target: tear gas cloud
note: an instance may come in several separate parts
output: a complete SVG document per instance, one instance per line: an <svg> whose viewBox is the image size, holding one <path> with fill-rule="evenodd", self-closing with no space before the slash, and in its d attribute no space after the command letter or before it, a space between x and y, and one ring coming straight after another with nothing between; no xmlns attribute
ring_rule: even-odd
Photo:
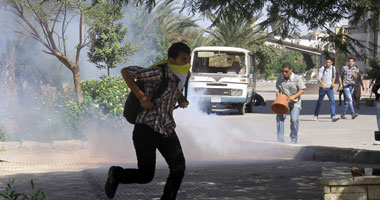
<svg viewBox="0 0 380 200"><path fill-rule="evenodd" d="M10 16L14 16L0 7L0 28L1 32L0 45L0 62L2 66L0 76L1 85L0 90L0 128L8 134L9 140L24 140L47 141L70 139L70 131L64 124L63 114L56 110L50 110L48 106L42 108L38 110L34 110L37 99L35 95L26 93L22 90L29 87L40 92L51 92L64 84L72 85L72 73L59 62L56 58L41 51L44 47L36 41L21 34L17 34L13 31L20 28ZM247 129L237 125L229 123L228 119L215 115L207 115L199 111L196 102L191 102L190 108L184 110L180 109L175 111L175 117L177 125L176 131L180 139L188 160L201 160L213 158L230 159L246 149L236 141L255 138L256 133L251 129ZM115 128L96 121L86 120L86 123L80 125L86 141L85 146L93 152L106 155L127 161L135 161L135 157L132 139L133 126L126 122L123 127ZM118 68L111 70L111 75L118 75L122 66L133 65L147 66L149 58L145 54L148 50L155 49L153 42L147 42L144 46L140 46L139 51L131 57L129 62L121 64ZM88 62L87 53L88 49L84 49L81 53L80 64L82 80L97 78L106 73L106 70L99 70L92 64ZM69 36L67 41L68 57L73 58L75 51L75 46L78 42L77 37L78 18L75 18L66 31ZM129 25L127 37L132 37L139 34L129 20L130 9L136 8L132 5L126 9L125 24ZM13 44L21 41L26 42L30 45L16 45L17 54L13 57L15 62L11 63L8 56ZM39 71L40 77L32 77L27 73L31 71ZM8 81L7 77L15 77L14 85L3 83ZM4 74L17 72L17 68L21 71L14 76L7 76ZM14 69L4 68L9 63L13 64ZM16 99L12 92L17 92ZM154 22L150 28L155 28Z"/></svg>

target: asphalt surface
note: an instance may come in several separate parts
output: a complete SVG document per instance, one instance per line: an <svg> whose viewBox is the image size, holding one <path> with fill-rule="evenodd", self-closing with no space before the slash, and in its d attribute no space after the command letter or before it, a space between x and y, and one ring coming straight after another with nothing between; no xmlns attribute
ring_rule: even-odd
<svg viewBox="0 0 380 200"><path fill-rule="evenodd" d="M373 133L377 129L375 111L375 107L368 107L361 105L358 118L342 120L334 123L329 119L329 107L327 101L324 102L319 120L313 121L313 113L317 95L313 94L303 95L303 109L300 116L300 127L298 145L291 145L287 136L285 143L276 143L275 115L270 111L269 105L274 98L273 83L259 83L260 87L259 93L267 100L267 106L254 107L254 113L249 113L242 116L234 114L231 110L216 111L209 116L190 110L175 111L178 125L177 132L182 144L187 163L187 170L177 199L323 199L323 187L320 182L322 167L354 166L363 167L379 167L377 158L379 154L380 145L375 145ZM112 165L120 165L124 167L136 167L135 159L130 135L125 134L109 142L99 136L99 141L89 141L79 148L55 148L34 144L37 147L5 149L0 152L0 159L6 162L0 162L0 192L4 194L6 185L10 180L14 179L14 189L18 192L31 194L30 180L33 179L36 187L49 194L49 199L80 199L87 200L106 199L103 189L107 174L108 167ZM168 174L168 169L162 157L158 156L156 176L151 183L142 185L136 184L119 186L115 199L159 199ZM351 153L365 153L366 160L358 159L350 161ZM298 157L303 149L308 149L311 156ZM109 150L117 146L124 146L116 152ZM289 135L289 126L287 125L285 136Z"/></svg>

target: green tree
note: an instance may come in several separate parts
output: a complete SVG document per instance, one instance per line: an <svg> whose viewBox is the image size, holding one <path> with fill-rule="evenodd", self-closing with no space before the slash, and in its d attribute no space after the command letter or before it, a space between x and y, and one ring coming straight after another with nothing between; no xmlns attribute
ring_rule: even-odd
<svg viewBox="0 0 380 200"><path fill-rule="evenodd" d="M348 38L345 42L341 40L342 35L329 30L329 26L332 27L342 20L350 20L352 26L366 27L368 31L378 32L380 29L379 23L380 19L380 4L378 0L284 0L280 1L276 0L216 0L212 1L206 0L183 0L183 8L188 9L193 13L199 12L205 17L211 12L216 15L216 19L215 24L221 21L232 13L237 15L241 19L245 18L249 19L258 14L262 14L266 9L266 18L260 24L263 30L272 25L276 24L278 28L273 29L273 34L280 34L283 36L287 36L299 33L299 26L305 24L310 31L319 28L323 28L327 30L330 35L323 40L328 41L337 50L350 54L354 53L360 56L365 56L361 50L364 48L378 48L378 44L373 44L369 47L364 45L359 41L353 38ZM156 4L156 0L118 0L126 3L133 2L138 5L143 5L149 10L153 9ZM360 49L349 47L353 44L358 45Z"/></svg>
<svg viewBox="0 0 380 200"><path fill-rule="evenodd" d="M89 51L88 53L89 61L95 64L97 68L102 69L106 68L108 76L110 75L110 69L115 68L117 64L128 59L128 56L136 51L136 47L129 44L131 43L123 44L122 43L128 31L128 27L123 28L123 23L119 22L122 18L124 13L121 6L107 1L100 1L89 10L87 17L87 22L90 27L88 31L89 37L91 42L89 46Z"/></svg>
<svg viewBox="0 0 380 200"><path fill-rule="evenodd" d="M279 71L280 61L280 60L284 54L284 50L273 46L259 45L258 46L254 46L251 50L256 56L256 62L257 60L256 66L258 70L258 73L266 79L270 76L275 75L277 75Z"/></svg>

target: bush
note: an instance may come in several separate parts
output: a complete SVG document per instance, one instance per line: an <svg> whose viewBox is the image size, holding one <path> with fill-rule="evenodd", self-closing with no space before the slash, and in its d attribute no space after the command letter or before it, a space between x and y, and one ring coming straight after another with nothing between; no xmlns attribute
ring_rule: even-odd
<svg viewBox="0 0 380 200"><path fill-rule="evenodd" d="M124 104L130 90L125 83L123 79L119 76L112 77L105 75L99 80L88 80L81 83L82 85L84 100L80 106L72 99L64 104L65 110L65 121L70 128L74 131L79 131L81 127L79 122L83 122L83 120L87 120L96 121L100 123L108 121L107 119L113 120L113 126L116 127L121 126L125 121L123 117Z"/></svg>
<svg viewBox="0 0 380 200"><path fill-rule="evenodd" d="M275 76L269 76L268 75L267 80L277 80L279 78Z"/></svg>

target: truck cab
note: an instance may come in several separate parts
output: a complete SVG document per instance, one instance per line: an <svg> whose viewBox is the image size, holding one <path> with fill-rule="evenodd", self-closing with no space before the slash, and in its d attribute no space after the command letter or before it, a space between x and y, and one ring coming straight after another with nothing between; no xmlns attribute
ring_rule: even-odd
<svg viewBox="0 0 380 200"><path fill-rule="evenodd" d="M191 66L191 76L189 82L189 93L193 100L198 101L203 111L209 113L214 109L222 108L223 109L237 109L240 115L252 111L252 101L255 93L256 81L256 72L254 58L250 51L242 48L214 46L206 46L195 48L192 53Z"/></svg>

